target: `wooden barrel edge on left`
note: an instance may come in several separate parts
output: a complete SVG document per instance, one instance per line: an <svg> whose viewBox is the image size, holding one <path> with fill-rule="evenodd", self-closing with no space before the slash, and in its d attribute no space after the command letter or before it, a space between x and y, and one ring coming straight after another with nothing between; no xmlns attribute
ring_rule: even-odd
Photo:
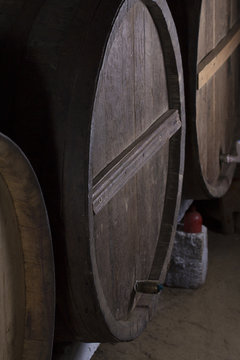
<svg viewBox="0 0 240 360"><path fill-rule="evenodd" d="M51 359L55 313L55 286L53 257L51 236L47 213L39 184L30 163L20 149L6 136L0 133L0 261L1 272L0 279L0 332L1 336L0 345L0 358L11 360L44 360Z"/></svg>

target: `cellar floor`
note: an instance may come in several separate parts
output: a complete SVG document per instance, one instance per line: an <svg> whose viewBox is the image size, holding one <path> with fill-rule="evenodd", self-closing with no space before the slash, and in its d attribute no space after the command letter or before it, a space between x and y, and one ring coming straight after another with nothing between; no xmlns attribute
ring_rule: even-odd
<svg viewBox="0 0 240 360"><path fill-rule="evenodd" d="M240 234L225 235L209 232L209 252L208 275L205 285L197 290L191 290L164 288L157 313L143 334L136 340L128 343L110 344L101 344L91 360L143 360L147 359L160 360L240 360Z"/></svg>

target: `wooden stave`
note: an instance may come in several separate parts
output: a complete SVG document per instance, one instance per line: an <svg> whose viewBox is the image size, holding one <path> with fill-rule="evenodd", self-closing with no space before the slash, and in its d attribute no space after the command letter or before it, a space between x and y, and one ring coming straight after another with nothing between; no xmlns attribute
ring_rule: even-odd
<svg viewBox="0 0 240 360"><path fill-rule="evenodd" d="M18 146L7 137L0 133L0 170L1 178L5 185L10 197L14 211L14 215L16 219L16 225L19 232L20 253L19 254L22 258L23 274L23 278L19 280L24 293L24 297L23 320L22 332L14 336L21 339L17 353L12 353L13 358L29 360L33 358L41 360L51 359L52 352L55 317L55 281L53 255L50 230L47 213L39 184L34 172L28 160ZM5 333L11 332L11 326ZM12 326L16 319L12 319ZM14 343L18 341L18 339L14 339ZM10 344L11 348L10 352L14 350ZM31 241L34 237L34 243Z"/></svg>
<svg viewBox="0 0 240 360"><path fill-rule="evenodd" d="M198 144L198 134L196 120L197 114L196 110L197 106L197 96L196 96L198 80L197 68L198 60L198 48L201 13L202 4L203 0L197 0L191 1L185 0L184 2L168 0L168 4L172 13L177 29L182 53L184 73L185 82L186 116L187 122L186 133L187 131L186 140L185 164L183 188L183 198L204 199L223 196L229 188L235 171L235 164L222 164L223 169L219 175L217 183L210 183L203 174ZM232 138L233 142L229 152L235 153L235 138Z"/></svg>
<svg viewBox="0 0 240 360"><path fill-rule="evenodd" d="M72 306L67 306L70 310L70 317L77 323L74 325L69 321L67 313L64 320L69 330L69 334L66 335L66 327L64 330L64 334L60 334L59 336L66 340L66 336L70 340L77 338L83 340L96 341L105 341L128 340L131 338L136 336L136 334L129 336L129 330L126 330L127 335L122 336L121 334L117 335L117 330L115 331L115 335L109 334L109 332L104 325L101 330L102 334L102 338L99 338L99 334L95 339L93 335L93 330L90 331L87 331L91 319L92 326L92 330L94 327L95 322L96 324L96 318L94 314L90 320L90 315L88 314L84 320L80 319L81 320L76 321L76 312L70 307ZM64 227L58 225L62 223L61 219L54 218L53 214L55 210L54 204L49 203L48 189L46 191L46 181L42 177L41 170L42 172L41 166L38 165L36 159L31 150L31 146L24 144L24 140L20 140L19 135L15 133L15 129L9 129L9 133L13 135L17 140L22 142L21 146L22 145L36 168L47 200L47 204L49 211L51 220L51 224L53 224L54 237L60 239L62 243L62 249L65 249L66 244L64 244L63 235L61 234L62 230L64 233ZM61 303L59 307L64 309L68 303L72 301L69 299L69 295L65 298L63 287L70 287L66 278L67 276L63 270L58 268L58 278L59 283L57 288L59 292L58 298ZM100 35L104 38L101 41L101 46L103 46L103 41L105 44L105 41L107 34L110 30L112 25L112 18L115 16L118 6L120 6L120 0L117 4L109 10L108 8L104 9L105 4L101 10L102 12L101 16L99 16L100 20L105 13L109 14L109 18L105 21L108 22L108 31L106 28L106 33ZM93 297L98 298L94 288L94 280L92 275L87 270L82 270L88 273L84 278L83 285L84 291L89 291L85 289L86 287L86 282L89 281L93 286L89 294L89 298ZM183 159L175 158L176 163L174 163L174 158L170 168L175 169L172 171L176 172L176 169L179 169L179 182L181 182L183 171ZM91 80L91 93L94 93L94 86L96 73L98 72L99 63L101 49L99 50L98 56L98 60L93 60L97 62L90 65L94 69L93 74ZM168 199L168 206L178 209L180 196L180 191L181 185L177 184L174 184L175 190L172 190L176 197L176 190L177 188L178 195L177 206L175 199ZM170 22L164 31L170 31L172 40L174 44L174 52L177 52L178 47L176 37L174 26ZM87 143L89 138L88 130L89 132L89 126L86 124L82 126L81 132L82 134L81 140L85 139L84 140L82 145L84 149L88 147ZM91 249L89 249L88 239L88 235L89 230L86 229L84 238L86 238L86 249L84 250L87 255L87 259L88 263L86 267L91 267L91 257L89 254L91 253ZM178 153L180 146L183 152L183 145L184 135L182 135L182 138L175 139L172 143L172 148L176 150L173 151ZM171 101L173 105L179 108L181 107L182 119L184 124L184 105L182 96L180 101L181 103L180 107L179 104L178 94L176 99L172 98ZM175 222L176 216L177 211L173 212L170 214L165 213L165 221L168 223ZM65 254L58 254L58 250L55 243L55 250L56 256L59 262L63 263L67 266ZM85 189L84 201L86 205L88 201L86 197L88 185L88 175L87 175L84 182L84 187L81 182L81 187ZM88 174L88 169L84 163L88 163L88 154L86 154L86 159L79 161L79 157L75 162L81 162L83 166L85 174ZM65 73L65 77L67 77L67 72L65 68L65 60L64 56L62 61L61 59L61 69ZM158 1L159 4L164 7L165 16L169 17L169 13L163 1ZM181 64L180 60L177 54L177 64L175 65L178 69L179 73L181 73ZM91 106L90 104L86 106L87 110L87 114L86 119L90 118L89 112L91 111ZM82 62L89 66L89 56L85 56ZM89 89L89 79L83 74L82 78L85 82ZM79 329L80 325L84 324L86 331L82 330L82 334L79 336ZM91 312L95 314L94 310L100 306L96 303L94 303ZM88 35L89 38L95 38L96 34L93 28L91 35ZM106 322L101 313L99 316L100 321ZM66 188L73 186L79 187L79 185L73 184L69 185L69 183ZM148 1L149 6L152 5L154 9L154 2ZM71 208L66 216L70 216L73 210ZM176 82L174 78L173 83L173 87L176 87ZM179 86L181 87L180 91L183 91L182 81ZM69 161L69 165L71 168L72 157ZM71 130L71 133L66 136L72 137L73 135ZM87 227L83 223L81 227L82 228ZM61 230L56 231L57 225ZM170 249L167 256L169 259L170 253ZM74 34L76 30L72 30L72 34ZM79 209L75 212L79 214ZM83 232L80 228L79 233ZM68 60L66 55L66 64ZM91 53L91 49L87 50ZM83 94L83 98L87 97ZM70 144L72 140L68 140ZM85 100L89 102L88 98ZM165 265L165 272L166 270L166 263ZM67 246L71 246L68 243ZM98 10L100 14L100 10L98 9ZM80 92L82 92L81 87ZM81 171L79 169L79 174ZM66 206L63 207L66 209ZM168 232L171 230L167 230Z"/></svg>

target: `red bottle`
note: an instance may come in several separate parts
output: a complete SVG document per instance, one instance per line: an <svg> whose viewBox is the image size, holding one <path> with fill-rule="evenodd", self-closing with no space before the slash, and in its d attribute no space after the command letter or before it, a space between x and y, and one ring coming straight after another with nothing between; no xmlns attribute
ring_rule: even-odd
<svg viewBox="0 0 240 360"><path fill-rule="evenodd" d="M202 232L202 217L200 213L196 211L196 210L195 206L191 206L189 210L186 213L184 217L184 224L183 228L184 232L189 233L198 233Z"/></svg>

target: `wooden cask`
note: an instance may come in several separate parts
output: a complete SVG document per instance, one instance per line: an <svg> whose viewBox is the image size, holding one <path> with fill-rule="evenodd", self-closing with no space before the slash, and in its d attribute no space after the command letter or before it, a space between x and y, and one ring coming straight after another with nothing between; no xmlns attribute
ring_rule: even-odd
<svg viewBox="0 0 240 360"><path fill-rule="evenodd" d="M21 145L36 169L46 201L53 235L57 283L57 319L56 340L78 340L94 342L131 340L140 334L146 325L158 301L158 295L141 293L145 291L154 292L164 280L170 256L180 200L183 171L185 119L184 111L183 78L177 34L166 1L145 0L109 1L51 0L43 1L37 13L32 10L33 5L31 0L25 2L15 22L4 39L9 51L5 53L5 62L10 61L17 80L10 100L5 101L6 131ZM31 13L31 18L22 20L21 13ZM18 34L24 20L26 33ZM16 53L12 58L10 47L11 42ZM145 281L141 290L137 281ZM4 73L6 79L12 74Z"/></svg>
<svg viewBox="0 0 240 360"><path fill-rule="evenodd" d="M10 360L44 360L51 359L55 312L55 286L51 235L46 211L40 188L34 173L28 161L19 148L8 138L0 133L0 259L0 351L0 358Z"/></svg>
<svg viewBox="0 0 240 360"><path fill-rule="evenodd" d="M187 132L186 157L184 179L184 198L203 199L209 197L221 197L228 189L232 181L235 165L224 163L221 159L222 154L235 154L235 142L239 137L240 104L239 100L240 68L240 4L238 0L183 0L167 0L175 20L180 41L184 67L186 102Z"/></svg>

